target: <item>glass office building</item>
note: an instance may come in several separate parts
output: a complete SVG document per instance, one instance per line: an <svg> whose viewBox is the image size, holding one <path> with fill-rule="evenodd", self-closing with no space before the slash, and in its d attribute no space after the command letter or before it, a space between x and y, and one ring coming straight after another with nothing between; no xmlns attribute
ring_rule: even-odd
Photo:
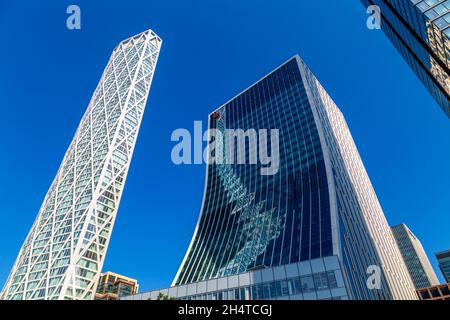
<svg viewBox="0 0 450 320"><path fill-rule="evenodd" d="M160 295L178 300L349 300L348 294L337 255L269 268L248 271L234 275L206 280L137 294L124 297L120 300L157 300Z"/></svg>
<svg viewBox="0 0 450 320"><path fill-rule="evenodd" d="M445 250L447 251L440 252L436 254L436 257L439 263L440 270L441 270L447 283L450 283L450 250Z"/></svg>
<svg viewBox="0 0 450 320"><path fill-rule="evenodd" d="M365 6L377 5L381 10L381 26L384 32L429 91L446 114L450 117L450 105L449 101L450 87L449 69L450 65L450 0L361 0Z"/></svg>
<svg viewBox="0 0 450 320"><path fill-rule="evenodd" d="M276 129L279 133L278 157L279 169L274 175L262 175L263 164L248 165L213 162L207 166L205 190L201 212L191 243L172 285L177 287L240 274L257 270L262 270L329 257L337 257L349 299L417 299L412 282L342 114L321 85L300 58L296 56L209 115L209 127L221 132L231 129L240 129L245 132ZM378 268L380 283L376 288L367 284L371 271ZM230 139L217 141L218 150L228 150ZM244 143L243 149L249 151L251 143ZM262 147L264 142L258 141L258 148Z"/></svg>
<svg viewBox="0 0 450 320"><path fill-rule="evenodd" d="M439 281L436 275L424 249L420 241L404 223L396 226L392 227L392 231L396 240L400 250L416 289L426 288L438 285Z"/></svg>
<svg viewBox="0 0 450 320"><path fill-rule="evenodd" d="M123 41L115 48L54 180L46 196L35 221L20 251L2 292L2 298L10 300L29 299L93 299L104 260L125 182L158 57L162 41L156 34L149 30Z"/></svg>

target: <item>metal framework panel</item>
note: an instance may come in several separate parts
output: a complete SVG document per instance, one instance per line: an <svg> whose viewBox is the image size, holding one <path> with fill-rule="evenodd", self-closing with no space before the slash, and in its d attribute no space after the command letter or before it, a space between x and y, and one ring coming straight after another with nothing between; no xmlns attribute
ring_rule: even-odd
<svg viewBox="0 0 450 320"><path fill-rule="evenodd" d="M153 31L148 30L123 41L115 48L72 141L55 178L46 196L35 221L19 253L2 293L2 298L7 300L30 299L93 299L112 231L141 122L158 57L162 41Z"/></svg>

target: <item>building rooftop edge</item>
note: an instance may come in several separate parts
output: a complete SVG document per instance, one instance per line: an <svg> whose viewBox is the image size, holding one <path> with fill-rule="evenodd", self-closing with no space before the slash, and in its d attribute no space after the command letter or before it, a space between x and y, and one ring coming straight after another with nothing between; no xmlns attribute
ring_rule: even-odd
<svg viewBox="0 0 450 320"><path fill-rule="evenodd" d="M241 91L237 94L218 107L213 110L213 111L209 113L209 117L210 116L236 98L244 93L260 82L274 73L284 66L288 63L295 59L298 60L303 61L298 53L288 59L280 65L254 82L245 89Z"/></svg>
<svg viewBox="0 0 450 320"><path fill-rule="evenodd" d="M108 271L105 272L103 272L102 271L101 276L107 275L107 274L122 278L123 279L128 280L132 282L136 282L137 284L138 280L136 279L125 276L122 275L114 272Z"/></svg>
<svg viewBox="0 0 450 320"><path fill-rule="evenodd" d="M446 249L448 250L445 250L438 252L435 254L436 256L446 254L450 254L450 249Z"/></svg>

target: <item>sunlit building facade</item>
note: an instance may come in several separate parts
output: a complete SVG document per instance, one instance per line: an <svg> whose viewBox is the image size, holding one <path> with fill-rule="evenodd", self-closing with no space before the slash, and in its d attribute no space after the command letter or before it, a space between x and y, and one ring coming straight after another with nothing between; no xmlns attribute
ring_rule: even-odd
<svg viewBox="0 0 450 320"><path fill-rule="evenodd" d="M445 300L450 301L450 283L445 283L447 284L443 284L417 290L420 300Z"/></svg>
<svg viewBox="0 0 450 320"><path fill-rule="evenodd" d="M139 285L137 280L132 278L127 277L119 274L107 271L109 272L102 273L99 279L97 287L95 296L95 300L119 300L131 295L135 295L138 293Z"/></svg>
<svg viewBox="0 0 450 320"><path fill-rule="evenodd" d="M400 224L392 227L392 231L411 277L416 289L419 289L434 286L439 284L439 281L423 247L420 241L405 224Z"/></svg>
<svg viewBox="0 0 450 320"><path fill-rule="evenodd" d="M419 78L446 114L450 118L450 105L449 101L450 89L450 0L361 0L366 7L375 5L379 7L381 12L381 27L387 36L402 56Z"/></svg>
<svg viewBox="0 0 450 320"><path fill-rule="evenodd" d="M115 48L54 180L46 196L35 221L20 251L2 292L2 298L10 300L27 299L93 299L103 264L124 186L157 61L162 41L156 34L149 30L123 41Z"/></svg>
<svg viewBox="0 0 450 320"><path fill-rule="evenodd" d="M209 127L223 133L228 129L250 130L275 129L279 130L279 170L274 175L261 175L263 164L249 165L222 163L212 163L207 166L205 189L202 208L190 246L172 285L177 288L248 273L263 272L270 274L275 268L329 258L336 258L339 273L342 277L346 293L339 296L357 300L386 299L417 299L413 284L342 114L322 86L301 59L296 56L209 115ZM369 276L379 269L379 285L368 285ZM216 142L222 147L215 150L227 150L227 140ZM323 285L320 280L313 282L313 289ZM250 143L242 147L248 151Z"/></svg>

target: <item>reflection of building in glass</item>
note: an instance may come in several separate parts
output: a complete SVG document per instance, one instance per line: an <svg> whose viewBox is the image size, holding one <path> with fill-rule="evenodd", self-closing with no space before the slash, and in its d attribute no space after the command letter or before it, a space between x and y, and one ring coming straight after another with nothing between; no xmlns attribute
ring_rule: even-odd
<svg viewBox="0 0 450 320"><path fill-rule="evenodd" d="M295 57L213 112L209 119L209 126L222 132L226 129L257 130L279 129L279 171L274 175L261 175L262 164L246 165L219 163L208 165L203 203L196 229L189 248L173 283L174 287L192 286L214 279L219 279L261 270L262 274L278 267L333 257L337 259L346 289L346 296L351 299L417 299L412 282L342 114L315 77L299 57ZM368 272L374 266L380 266L380 287L367 285ZM225 144L231 142L217 139L215 153L230 149ZM251 143L244 143L242 147L249 156Z"/></svg>
<svg viewBox="0 0 450 320"><path fill-rule="evenodd" d="M449 60L446 57L445 51L450 52L450 41L447 35L443 35L441 30L433 23L428 23L427 30L428 35L431 49L438 54L439 57L444 61ZM450 93L450 76L447 70L442 67L435 59L430 59L431 65L431 73L438 81L447 93ZM450 10L449 11L449 22L450 20ZM450 1L448 4L450 9Z"/></svg>
<svg viewBox="0 0 450 320"><path fill-rule="evenodd" d="M424 288L417 290L419 296L421 300L450 300L450 284L446 283L448 284L444 284L431 287L427 288Z"/></svg>
<svg viewBox="0 0 450 320"><path fill-rule="evenodd" d="M95 300L118 300L127 296L137 294L139 286L137 280L130 278L111 272L106 272L101 275L98 283L97 290L95 296Z"/></svg>
<svg viewBox="0 0 450 320"><path fill-rule="evenodd" d="M450 0L361 0L365 6L378 5L381 10L381 26L387 36L420 79L447 115L450 117L450 105L449 101L450 89L449 71L450 63Z"/></svg>
<svg viewBox="0 0 450 320"><path fill-rule="evenodd" d="M439 263L439 266L444 276L447 283L450 283L450 250L447 250L436 254L436 257Z"/></svg>
<svg viewBox="0 0 450 320"><path fill-rule="evenodd" d="M3 291L2 298L9 300L31 300L94 299L95 291L105 257L115 219L122 194L158 57L162 39L149 30L121 42L114 50L68 150L31 229L19 253Z"/></svg>
<svg viewBox="0 0 450 320"><path fill-rule="evenodd" d="M421 243L417 238L405 224L403 224L392 227L393 233L412 279L416 289L424 288L440 284L439 281Z"/></svg>

